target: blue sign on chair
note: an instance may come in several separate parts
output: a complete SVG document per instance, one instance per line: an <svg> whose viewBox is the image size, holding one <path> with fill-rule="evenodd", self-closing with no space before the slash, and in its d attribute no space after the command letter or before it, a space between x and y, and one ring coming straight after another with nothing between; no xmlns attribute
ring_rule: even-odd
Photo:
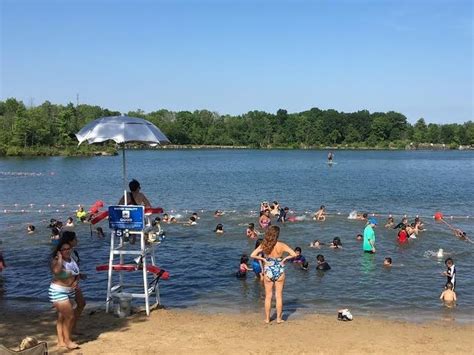
<svg viewBox="0 0 474 355"><path fill-rule="evenodd" d="M144 230L144 206L109 206L109 227L112 229L119 229L140 230Z"/></svg>

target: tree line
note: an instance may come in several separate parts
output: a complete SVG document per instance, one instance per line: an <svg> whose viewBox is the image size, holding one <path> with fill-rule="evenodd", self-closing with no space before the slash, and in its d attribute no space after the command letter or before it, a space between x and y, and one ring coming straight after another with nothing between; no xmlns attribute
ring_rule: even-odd
<svg viewBox="0 0 474 355"><path fill-rule="evenodd" d="M349 113L314 108L298 113L289 113L283 109L278 110L276 114L259 111L252 111L238 116L224 115L206 110L172 112L164 109L147 113L141 110L128 112L127 115L147 119L160 128L174 145L202 145L245 146L255 148L319 148L328 146L335 147L368 148L404 148L408 145L417 146L422 143L443 144L451 148L474 145L474 124L471 120L463 124L426 124L422 117L412 126L403 114L395 112L370 112L366 110ZM0 155L23 155L27 154L40 155L65 154L70 155L87 154L97 150L97 146L82 145L79 149L74 134L90 121L105 116L121 115L119 112L87 104L73 105L58 105L47 101L36 107L26 107L24 103L14 98L10 98L0 102ZM107 142L102 150L114 150L114 145Z"/></svg>

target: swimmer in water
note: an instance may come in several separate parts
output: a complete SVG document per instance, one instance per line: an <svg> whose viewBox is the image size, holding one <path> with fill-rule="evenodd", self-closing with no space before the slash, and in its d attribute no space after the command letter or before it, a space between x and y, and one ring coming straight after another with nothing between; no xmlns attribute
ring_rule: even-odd
<svg viewBox="0 0 474 355"><path fill-rule="evenodd" d="M390 216L389 214L389 216L386 223L384 227L386 228L390 228L393 227L394 223L394 219L391 214Z"/></svg>
<svg viewBox="0 0 474 355"><path fill-rule="evenodd" d="M166 213L164 214L163 215L162 221L165 223L170 223L170 218L168 214Z"/></svg>
<svg viewBox="0 0 474 355"><path fill-rule="evenodd" d="M296 258L295 256L292 260L291 258L290 261L292 263L300 264L300 266L303 270L307 270L309 265L305 258L302 254L302 250L300 247L296 247L294 250L295 254L296 252Z"/></svg>
<svg viewBox="0 0 474 355"><path fill-rule="evenodd" d="M383 266L386 267L392 267L392 258L390 257L385 257L384 259Z"/></svg>
<svg viewBox="0 0 474 355"><path fill-rule="evenodd" d="M323 255L319 254L316 259L317 259L317 265L316 269L322 271L326 271L331 269L331 268L325 259Z"/></svg>
<svg viewBox="0 0 474 355"><path fill-rule="evenodd" d="M245 254L241 255L239 270L237 271L236 276L238 278L246 278L247 274L247 272L252 270L247 265L249 260L248 256Z"/></svg>
<svg viewBox="0 0 474 355"><path fill-rule="evenodd" d="M254 223L249 223L246 232L246 236L251 239L257 239L258 237L258 233L255 229L255 227Z"/></svg>
<svg viewBox="0 0 474 355"><path fill-rule="evenodd" d="M445 290L441 293L440 298L443 302L443 303L446 307L451 308L455 306L456 304L457 298L456 294L453 289L453 285L450 281L446 285Z"/></svg>
<svg viewBox="0 0 474 355"><path fill-rule="evenodd" d="M334 249L338 249L342 248L342 243L339 237L335 237L331 243L329 243L329 247Z"/></svg>
<svg viewBox="0 0 474 355"><path fill-rule="evenodd" d="M359 233L359 234L356 235L356 240L358 241L362 241L363 239L363 235Z"/></svg>
<svg viewBox="0 0 474 355"><path fill-rule="evenodd" d="M214 213L214 217L219 217L223 215L225 213L219 210L216 210Z"/></svg>
<svg viewBox="0 0 474 355"><path fill-rule="evenodd" d="M35 233L35 229L36 229L34 225L30 224L27 227L27 233L30 234L30 235Z"/></svg>
<svg viewBox="0 0 474 355"><path fill-rule="evenodd" d="M312 248L317 248L317 249L321 248L322 244L323 245L325 244L323 243L318 240L314 240L309 246Z"/></svg>
<svg viewBox="0 0 474 355"><path fill-rule="evenodd" d="M313 219L314 220L324 222L326 218L325 206L323 205L321 205L319 210L314 214Z"/></svg>
<svg viewBox="0 0 474 355"><path fill-rule="evenodd" d="M223 224L219 223L215 228L214 232L217 234L222 234L224 233Z"/></svg>
<svg viewBox="0 0 474 355"><path fill-rule="evenodd" d="M271 225L270 212L269 210L267 210L260 212L259 223L259 224L262 229L266 229Z"/></svg>

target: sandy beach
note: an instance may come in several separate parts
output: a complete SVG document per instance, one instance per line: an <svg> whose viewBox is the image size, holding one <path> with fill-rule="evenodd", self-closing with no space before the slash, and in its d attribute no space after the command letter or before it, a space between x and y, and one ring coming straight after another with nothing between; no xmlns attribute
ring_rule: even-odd
<svg viewBox="0 0 474 355"><path fill-rule="evenodd" d="M263 314L252 313L240 314L208 314L185 310L155 309L149 318L142 312L125 319L119 319L101 310L86 309L79 326L79 335L75 337L82 348L72 351L56 348L55 327L55 315L54 311L39 313L22 313L2 312L0 323L0 342L9 347L15 348L24 336L31 335L48 342L51 353L92 354L242 354L284 354L297 352L301 354L340 354L344 353L359 354L396 354L403 353L470 354L474 346L474 324L461 324L451 321L418 324L384 319L380 320L356 316L352 322L337 321L336 316L320 315L311 315L291 317L283 324L273 322L269 325L263 324Z"/></svg>

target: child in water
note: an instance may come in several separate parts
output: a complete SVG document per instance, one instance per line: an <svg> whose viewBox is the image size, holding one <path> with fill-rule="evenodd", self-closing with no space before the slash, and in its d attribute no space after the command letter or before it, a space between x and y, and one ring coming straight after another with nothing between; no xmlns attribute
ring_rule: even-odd
<svg viewBox="0 0 474 355"><path fill-rule="evenodd" d="M219 223L215 228L214 232L217 234L222 234L224 233L223 224Z"/></svg>
<svg viewBox="0 0 474 355"><path fill-rule="evenodd" d="M252 267L255 274L257 278L263 281L263 275L264 277L263 270L263 264L261 260L257 259L253 259L252 263ZM260 246L264 239L260 238L256 241L255 248L256 249ZM263 258L263 252L262 252L257 256L262 256Z"/></svg>
<svg viewBox="0 0 474 355"><path fill-rule="evenodd" d="M392 258L390 257L385 257L384 259L383 266L386 267L391 267L392 265Z"/></svg>
<svg viewBox="0 0 474 355"><path fill-rule="evenodd" d="M319 254L316 259L317 259L317 264L316 268L317 270L326 271L331 269L331 268L325 259L323 255Z"/></svg>
<svg viewBox="0 0 474 355"><path fill-rule="evenodd" d="M251 239L257 239L258 235L257 231L255 231L255 227L254 223L249 223L247 228L246 233L247 237Z"/></svg>
<svg viewBox="0 0 474 355"><path fill-rule="evenodd" d="M450 283L453 285L452 288L454 291L456 284L456 270L453 259L449 257L445 260L445 264L447 267L447 271L442 273L444 274L443 275L447 277L447 281L446 286L449 282Z"/></svg>
<svg viewBox="0 0 474 355"><path fill-rule="evenodd" d="M27 233L31 235L32 234L34 234L35 230L36 229L34 225L30 224L27 227Z"/></svg>
<svg viewBox="0 0 474 355"><path fill-rule="evenodd" d="M313 240L315 241L311 242L309 246L312 248L316 248L318 249L323 245L325 244L321 242L318 240Z"/></svg>
<svg viewBox="0 0 474 355"><path fill-rule="evenodd" d="M294 250L296 254L296 257L292 259L290 259L290 262L293 263L299 264L303 270L307 270L309 265L305 258L302 254L302 250L300 247L296 247Z"/></svg>
<svg viewBox="0 0 474 355"><path fill-rule="evenodd" d="M330 248L337 249L342 248L342 243L339 237L335 237L331 243L329 245Z"/></svg>
<svg viewBox="0 0 474 355"><path fill-rule="evenodd" d="M238 278L246 278L247 272L251 270L247 265L249 260L248 256L245 254L241 255L239 270L237 271L236 276Z"/></svg>
<svg viewBox="0 0 474 355"><path fill-rule="evenodd" d="M386 228L390 228L393 227L394 223L394 219L392 215L389 215L389 216L386 223L384 227Z"/></svg>
<svg viewBox="0 0 474 355"><path fill-rule="evenodd" d="M457 300L456 294L453 290L454 285L450 282L449 281L446 285L445 290L441 293L440 298L443 302L446 307L450 308L454 307Z"/></svg>

